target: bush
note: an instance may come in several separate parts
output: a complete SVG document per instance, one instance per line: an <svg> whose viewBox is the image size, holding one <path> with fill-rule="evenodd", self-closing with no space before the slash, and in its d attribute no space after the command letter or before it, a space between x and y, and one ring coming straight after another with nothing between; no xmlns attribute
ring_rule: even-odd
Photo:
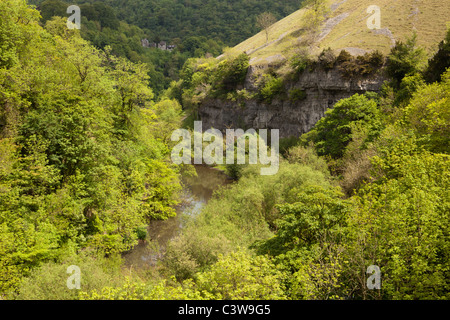
<svg viewBox="0 0 450 320"><path fill-rule="evenodd" d="M448 249L450 245L448 234L450 227L448 192L449 188L450 159L448 155L436 154L407 150L408 146L399 144L387 146L387 156L374 158L374 166L384 174L378 182L365 185L353 199L357 209L352 211L349 221L350 239L356 239L348 243L348 273L346 277L355 279L354 296L358 298L375 298L400 300L413 299L421 300L430 299L437 300L450 298L449 287L450 283L449 270L450 257ZM366 288L365 281L365 270L369 264L379 265L383 273L382 290L376 293Z"/></svg>
<svg viewBox="0 0 450 320"><path fill-rule="evenodd" d="M303 89L299 88L294 88L289 91L289 100L293 102L301 101L306 99L307 96L305 91Z"/></svg>
<svg viewBox="0 0 450 320"><path fill-rule="evenodd" d="M224 253L230 250L227 239L220 235L212 237L199 230L196 232L187 232L172 240L169 244L166 253L162 262L164 269L164 273L175 276L178 281L180 281L194 277L195 273L205 269L208 266L216 262L220 253Z"/></svg>
<svg viewBox="0 0 450 320"><path fill-rule="evenodd" d="M296 163L304 165L314 169L323 173L328 176L329 174L327 163L325 159L319 157L316 152L312 146L305 147L301 146L297 146L290 148L287 152L287 160L291 163Z"/></svg>
<svg viewBox="0 0 450 320"><path fill-rule="evenodd" d="M241 250L237 252L233 252L226 256L220 256L219 261L212 266L211 269L198 275L197 284L199 291L205 291L210 293L217 299L231 300L234 299L248 299L255 300L284 299L286 298L282 282L284 275L268 257L264 256L259 256L253 257L249 254Z"/></svg>
<svg viewBox="0 0 450 320"><path fill-rule="evenodd" d="M272 102L275 97L283 93L284 86L283 84L283 80L274 76L270 74L266 74L263 76L263 80L259 91L260 99L265 102L269 104Z"/></svg>
<svg viewBox="0 0 450 320"><path fill-rule="evenodd" d="M318 155L323 156L328 155L335 159L342 157L348 144L352 139L352 134L356 126L364 125L369 129L367 138L362 146L364 148L368 142L373 141L379 134L383 128L382 116L376 102L368 98L364 95L355 94L352 97L340 100L334 107L326 111L325 116L319 120L313 129L302 137L303 143L314 142Z"/></svg>
<svg viewBox="0 0 450 320"><path fill-rule="evenodd" d="M335 64L336 60L336 57L332 49L330 48L326 49L324 49L321 53L318 58L318 62L323 69L325 70L329 70L333 68Z"/></svg>
<svg viewBox="0 0 450 320"><path fill-rule="evenodd" d="M225 60L220 62L218 66L214 76L217 89L222 90L227 92L237 88L238 86L243 84L245 80L249 66L249 57L246 53L242 53L235 58Z"/></svg>
<svg viewBox="0 0 450 320"><path fill-rule="evenodd" d="M137 228L136 229L137 238L140 240L145 240L147 236L147 228L146 226L142 226Z"/></svg>
<svg viewBox="0 0 450 320"><path fill-rule="evenodd" d="M309 67L311 67L313 63L312 59L311 59L308 54L306 49L294 55L291 59L290 64L294 71L298 74L304 71Z"/></svg>
<svg viewBox="0 0 450 320"><path fill-rule="evenodd" d="M450 66L450 29L449 29L444 40L440 42L438 50L434 56L429 60L427 69L424 72L424 78L428 83L432 83L441 80L441 76Z"/></svg>
<svg viewBox="0 0 450 320"><path fill-rule="evenodd" d="M342 50L336 61L339 67L339 69L346 78L351 78L357 76L365 76L369 75L374 74L381 69L384 64L385 59L382 53L376 50L370 53L365 53L364 55L355 57L351 56L348 52Z"/></svg>
<svg viewBox="0 0 450 320"><path fill-rule="evenodd" d="M242 175L242 172L246 164L241 164L233 163L231 164L226 164L225 168L226 174L230 177L235 180L239 180Z"/></svg>
<svg viewBox="0 0 450 320"><path fill-rule="evenodd" d="M112 257L108 258L109 267L105 264L107 260L88 256L81 255L77 257L71 257L61 263L49 262L42 265L33 271L30 276L24 279L20 285L16 299L21 300L72 300L77 299L79 290L75 289L69 289L67 286L67 281L70 276L66 269L71 265L75 265L79 267L81 272L81 277L80 289L88 291L96 289L99 290L108 285L119 285L122 281L119 275L119 268L120 258L116 260L115 265L111 265Z"/></svg>
<svg viewBox="0 0 450 320"><path fill-rule="evenodd" d="M341 50L340 54L339 55L336 59L336 63L338 64L342 64L342 63L351 61L353 58L353 57L349 52L345 50Z"/></svg>
<svg viewBox="0 0 450 320"><path fill-rule="evenodd" d="M393 85L397 89L401 82L404 77L408 75L412 75L420 71L425 60L425 51L421 48L416 47L417 40L417 36L415 33L411 38L407 39L406 43L401 42L397 42L395 46L391 50L390 54L388 56L386 69L388 76L392 78L394 82Z"/></svg>
<svg viewBox="0 0 450 320"><path fill-rule="evenodd" d="M404 121L401 122L402 125L412 129L420 136L424 138L424 143L429 151L440 153L450 153L450 110L449 106L450 96L450 69L442 75L442 83L437 82L420 88L413 96L409 104L404 110Z"/></svg>

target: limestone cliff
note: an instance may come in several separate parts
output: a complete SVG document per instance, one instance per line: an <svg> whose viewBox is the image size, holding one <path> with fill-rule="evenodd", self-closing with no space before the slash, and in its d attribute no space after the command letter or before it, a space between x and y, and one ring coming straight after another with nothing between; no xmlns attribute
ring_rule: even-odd
<svg viewBox="0 0 450 320"><path fill-rule="evenodd" d="M300 74L296 80L286 84L285 91L295 88L305 90L306 96L302 101L295 101L275 99L269 104L253 99L245 101L244 107L238 102L208 98L199 106L199 115L203 123L204 130L212 127L221 130L229 128L280 129L280 137L298 136L310 130L320 118L324 116L325 111L341 99L349 97L354 94L369 91L379 92L384 80L383 76L379 75L346 79L336 67L328 71L322 70L306 71ZM244 88L250 91L255 89L250 79L254 69L250 66Z"/></svg>

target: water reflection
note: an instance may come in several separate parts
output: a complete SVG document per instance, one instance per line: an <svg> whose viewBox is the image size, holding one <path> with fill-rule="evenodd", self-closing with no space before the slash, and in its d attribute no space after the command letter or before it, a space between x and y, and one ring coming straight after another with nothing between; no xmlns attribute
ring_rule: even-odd
<svg viewBox="0 0 450 320"><path fill-rule="evenodd" d="M182 203L177 209L177 216L164 221L151 221L147 228L149 241L142 241L134 248L129 252L123 255L125 266L129 267L138 268L154 266L161 257L169 240L174 238L182 229L186 216L191 216L199 213L202 208L212 196L214 191L232 181L222 172L214 168L200 165L195 165L195 169L197 173L197 177L191 177L183 179L184 188L182 196Z"/></svg>

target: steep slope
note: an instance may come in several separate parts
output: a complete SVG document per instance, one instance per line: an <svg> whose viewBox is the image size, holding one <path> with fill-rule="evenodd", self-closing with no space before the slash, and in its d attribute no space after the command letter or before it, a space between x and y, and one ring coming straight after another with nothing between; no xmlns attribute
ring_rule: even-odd
<svg viewBox="0 0 450 320"><path fill-rule="evenodd" d="M312 41L305 46L302 40L309 35L304 28L307 13L306 9L302 9L279 21L270 28L268 42L263 31L235 47L233 52L246 52L250 58L250 65L244 85L236 88L250 93L244 101L229 100L207 97L199 105L199 115L204 123L205 128L212 127L223 130L230 127L245 128L267 128L280 129L280 137L298 136L310 130L326 111L341 99L370 91L378 92L386 79L378 66L372 74L345 76L335 62L331 69L318 67L308 68L299 73L293 73L289 62L294 55L298 55L302 48L308 50L308 54L315 57L326 48L331 48L337 56L343 48L354 56L377 50L387 55L396 41L403 41L408 38L416 31L419 45L427 49L430 54L435 51L439 42L445 35L447 18L450 13L450 0L432 0L423 1L415 0L379 0L375 3L380 9L381 25L379 29L368 29L367 21L372 14L366 9L375 2L358 0L328 1L330 10ZM263 101L257 96L261 86L262 75L269 72L283 81L282 93L269 101ZM301 93L301 99L291 99L291 92Z"/></svg>
<svg viewBox="0 0 450 320"><path fill-rule="evenodd" d="M346 49L352 53L359 53L372 50L378 50L387 54L394 42L404 40L412 34L414 29L418 35L418 44L430 50L434 50L439 42L444 36L450 13L450 0L378 0L374 1L360 0L328 0L330 11L322 26L321 31L314 44L315 53L324 48L330 47L335 50ZM269 40L266 44L265 32L261 32L234 47L237 51L246 51L252 57L252 64L256 64L267 58L272 61L274 56L288 58L295 52L295 48L302 33L303 17L306 9L301 9L274 24L269 31ZM377 5L380 9L381 28L372 30L367 27L367 21L372 14L366 12L370 5Z"/></svg>

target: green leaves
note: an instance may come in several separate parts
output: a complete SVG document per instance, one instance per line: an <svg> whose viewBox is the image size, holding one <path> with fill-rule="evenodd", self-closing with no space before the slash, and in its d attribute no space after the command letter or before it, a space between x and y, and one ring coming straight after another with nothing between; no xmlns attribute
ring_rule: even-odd
<svg viewBox="0 0 450 320"><path fill-rule="evenodd" d="M261 99L262 100L267 103L270 104L274 98L278 96L282 93L284 89L283 80L280 78L275 77L270 74L264 74L263 78L260 85L259 95Z"/></svg>
<svg viewBox="0 0 450 320"><path fill-rule="evenodd" d="M417 35L415 32L405 43L401 42L397 42L394 48L392 48L391 52L388 57L387 66L386 70L388 74L394 81L394 85L397 89L401 81L405 76L412 75L418 72L423 68L425 60L425 52L423 49L416 46L417 40Z"/></svg>
<svg viewBox="0 0 450 320"><path fill-rule="evenodd" d="M271 260L265 256L259 256L253 257L243 251L233 252L226 256L220 256L219 260L212 266L210 270L197 275L197 284L199 292L205 291L209 293L216 299L232 300L237 299L262 300L281 299L286 299L281 283L283 276L282 272L278 270Z"/></svg>
<svg viewBox="0 0 450 320"><path fill-rule="evenodd" d="M365 127L368 131L365 143L372 141L379 135L384 126L381 113L376 102L363 95L356 94L349 98L343 99L336 103L332 109L327 110L324 117L320 119L313 129L301 138L305 141L311 141L315 143L315 147L319 155L323 156L326 155L335 158L339 158L344 155L345 149L350 142L356 126L361 125Z"/></svg>
<svg viewBox="0 0 450 320"><path fill-rule="evenodd" d="M423 152L415 155L401 155L397 157L390 156L385 162L391 162L388 166L397 172L394 177L365 187L354 197L356 209L349 219L351 238L356 240L349 243L348 259L355 263L378 264L383 272L383 297L392 299L437 299L448 298L448 290L449 256L447 252L449 245L449 205L450 169L448 156ZM370 293L363 287L359 287L362 296Z"/></svg>
<svg viewBox="0 0 450 320"><path fill-rule="evenodd" d="M173 216L179 188L178 171L166 163L169 148L167 144L167 130L178 126L181 121L181 107L175 102L153 105L153 92L148 86L149 77L146 65L133 63L125 59L112 56L109 49L102 53L80 37L79 32L67 29L64 18L57 18L47 21L46 30L37 25L38 12L28 7L21 1L1 1L0 39L3 46L0 51L0 217L1 232L0 237L1 293L16 289L20 278L26 275L29 269L49 260L58 260L66 254L67 247L76 250L90 246L103 255L116 254L128 249L137 242L137 228L144 225L147 218L164 219Z"/></svg>

